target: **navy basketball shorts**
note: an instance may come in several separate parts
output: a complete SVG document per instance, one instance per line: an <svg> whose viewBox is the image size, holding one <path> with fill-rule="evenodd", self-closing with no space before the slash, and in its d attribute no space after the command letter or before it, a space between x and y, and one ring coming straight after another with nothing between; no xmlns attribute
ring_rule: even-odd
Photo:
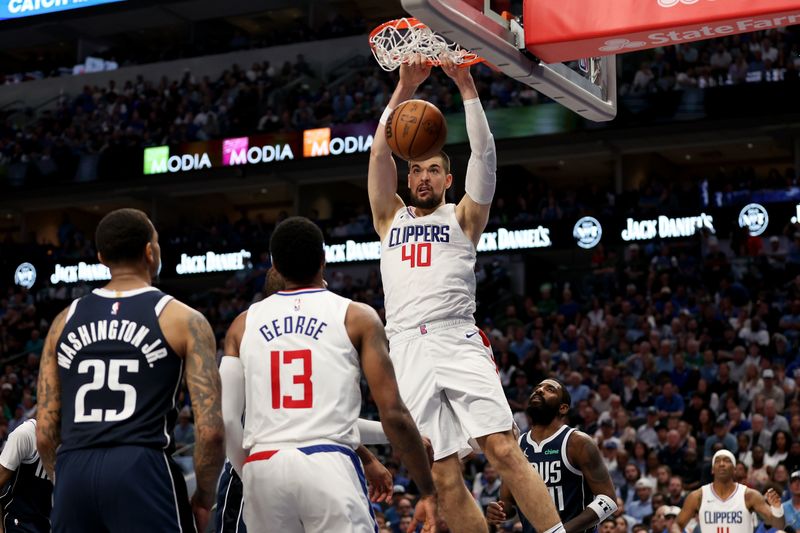
<svg viewBox="0 0 800 533"><path fill-rule="evenodd" d="M136 446L121 446L117 447L73 450L58 454L56 465L56 482L53 495L52 527L54 533L183 533L196 532L184 478L180 469L163 450Z"/></svg>

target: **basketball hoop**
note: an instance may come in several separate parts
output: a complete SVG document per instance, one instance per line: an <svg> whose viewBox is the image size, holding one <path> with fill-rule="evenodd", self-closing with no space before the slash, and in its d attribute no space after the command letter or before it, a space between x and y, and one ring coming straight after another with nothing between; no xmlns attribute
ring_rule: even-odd
<svg viewBox="0 0 800 533"><path fill-rule="evenodd" d="M387 71L394 71L410 57L415 54L420 54L424 56L430 66L440 66L439 55L448 54L459 67L467 67L482 61L482 58L437 34L425 25L415 18L402 18L384 23L377 27L370 33L369 41L374 57L383 69Z"/></svg>

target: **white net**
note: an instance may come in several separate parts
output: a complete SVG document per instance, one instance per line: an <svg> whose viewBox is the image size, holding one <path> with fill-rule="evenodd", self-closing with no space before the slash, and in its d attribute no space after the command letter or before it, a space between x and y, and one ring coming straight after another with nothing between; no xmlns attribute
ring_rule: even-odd
<svg viewBox="0 0 800 533"><path fill-rule="evenodd" d="M481 60L477 55L460 47L458 44L447 41L444 37L438 35L425 25L413 18L402 18L385 24L377 29L370 37L370 43L374 57L385 71L394 71L411 56L415 54L422 54L432 65L436 66L440 65L439 56L447 53L457 65L468 65Z"/></svg>

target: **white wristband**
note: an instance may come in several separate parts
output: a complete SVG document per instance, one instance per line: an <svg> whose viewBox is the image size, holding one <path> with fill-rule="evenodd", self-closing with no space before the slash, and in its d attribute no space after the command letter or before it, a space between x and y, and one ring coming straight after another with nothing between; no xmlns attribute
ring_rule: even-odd
<svg viewBox="0 0 800 533"><path fill-rule="evenodd" d="M770 506L770 510L773 516L777 518L780 518L784 516L784 509L782 505L781 506L777 508Z"/></svg>
<svg viewBox="0 0 800 533"><path fill-rule="evenodd" d="M384 111L379 120L379 124L383 125L384 126L387 124L389 117L394 110L394 109L388 106L387 106Z"/></svg>

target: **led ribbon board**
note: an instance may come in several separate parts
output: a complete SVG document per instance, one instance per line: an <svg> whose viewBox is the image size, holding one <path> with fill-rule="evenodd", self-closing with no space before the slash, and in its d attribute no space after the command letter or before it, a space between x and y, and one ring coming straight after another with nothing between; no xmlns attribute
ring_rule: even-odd
<svg viewBox="0 0 800 533"><path fill-rule="evenodd" d="M524 0L525 47L544 62L553 63L584 58L618 54L638 50L685 43L736 34L800 24L800 0L616 0L609 2L579 0Z"/></svg>
<svg viewBox="0 0 800 533"><path fill-rule="evenodd" d="M126 0L0 0L0 20L24 18L25 17L48 14L63 11L96 6L105 4L121 2Z"/></svg>

